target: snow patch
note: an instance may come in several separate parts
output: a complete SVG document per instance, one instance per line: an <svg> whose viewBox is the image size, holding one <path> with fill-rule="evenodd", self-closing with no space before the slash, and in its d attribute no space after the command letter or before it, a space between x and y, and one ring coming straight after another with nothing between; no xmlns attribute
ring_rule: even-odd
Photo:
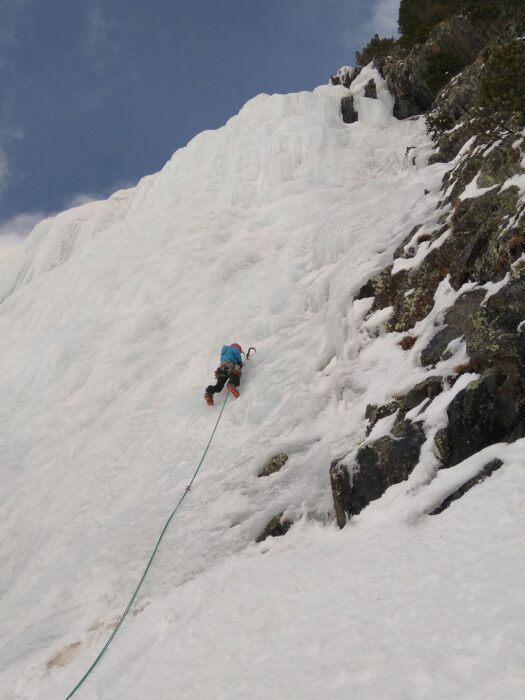
<svg viewBox="0 0 525 700"><path fill-rule="evenodd" d="M477 180L479 176L479 172L473 179L465 188L461 194L459 198L463 201L469 199L477 198L498 187L497 184L489 187L481 188L477 187Z"/></svg>

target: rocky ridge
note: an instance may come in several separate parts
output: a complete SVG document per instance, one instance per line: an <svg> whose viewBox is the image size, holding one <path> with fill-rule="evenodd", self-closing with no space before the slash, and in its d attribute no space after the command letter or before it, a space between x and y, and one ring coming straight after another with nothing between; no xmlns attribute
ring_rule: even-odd
<svg viewBox="0 0 525 700"><path fill-rule="evenodd" d="M481 51L492 41L515 31L514 25L502 22L479 26L460 16L448 19L434 28L425 44L415 47L406 57L379 59L376 63L395 99L394 115L403 119L431 111L446 115L451 120L449 130L435 135L436 147L431 162L448 163L434 222L425 221L410 231L394 253L392 264L369 279L357 295L359 299L371 298L370 315L380 310L389 310L386 332L404 334L398 343L428 371L429 377L404 395L393 397L389 404L367 407L368 435L378 420L396 414L389 434L364 443L352 457L334 461L330 470L336 517L339 527L392 486L406 479L418 463L425 440L433 439L432 450L439 460L439 468L450 468L491 444L513 441L525 435L525 204L522 193L525 185L525 139L519 127L495 127L483 132L476 127L476 100L483 63ZM426 406L467 371L477 376L455 395L447 408L448 425L429 438L415 416L407 417L408 412L424 402ZM448 52L465 67L435 96L429 84L429 62L439 52ZM434 336L422 346L418 341L418 328L431 317L438 289L443 285L452 289L454 300L444 315L433 319ZM478 477L469 480L432 513L437 514L502 465L497 459L482 468ZM469 359L451 374L444 375L439 366L459 343L464 343ZM349 105L341 105L345 122Z"/></svg>
<svg viewBox="0 0 525 700"><path fill-rule="evenodd" d="M398 343L427 373L427 377L402 395L394 396L384 405L368 405L365 416L367 425L362 444L355 452L331 463L330 472L336 522L341 527L391 486L406 480L420 461L424 449L431 449L440 469L451 468L491 444L514 441L525 436L525 154L525 134L518 120L507 119L503 127L496 113L490 123L479 124L478 97L487 46L517 38L520 27L511 14L503 12L495 22L475 22L462 15L447 18L433 28L425 42L399 54L374 59L374 65L394 98L393 115L400 120L425 115L436 146L429 162L448 164L441 186L441 196L433 217L412 228L393 254L393 262L366 281L355 298L370 301L369 318L379 311L385 313L384 332L400 335ZM420 416L444 390L452 390L453 397L446 407L447 427L427 432ZM477 476L468 480L428 514L438 514L500 468L502 461L495 459L481 466ZM270 521L257 540L285 534L292 523L279 513ZM344 66L329 78L331 84L350 88L360 73L360 68ZM345 124L359 120L353 93L342 97L341 114ZM468 359L451 370L443 366L462 345ZM449 292L452 301L443 313L436 314L436 297L442 290ZM389 433L373 439L372 430L379 421L391 417ZM359 89L365 98L377 99L377 87L373 79ZM272 460L258 476L265 476L279 469L281 455L276 455L275 468ZM466 386L455 392L456 381L465 373L473 376ZM420 330L430 323L435 332L420 339ZM436 65L443 71L436 86ZM415 159L408 148L406 156Z"/></svg>

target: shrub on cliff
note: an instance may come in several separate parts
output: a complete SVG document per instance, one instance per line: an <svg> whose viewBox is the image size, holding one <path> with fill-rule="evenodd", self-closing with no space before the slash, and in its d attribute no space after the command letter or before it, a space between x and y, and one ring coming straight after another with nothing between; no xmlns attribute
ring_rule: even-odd
<svg viewBox="0 0 525 700"><path fill-rule="evenodd" d="M525 9L523 0L499 0L499 2L494 2L494 0L462 0L462 11L471 21L490 23L501 17L512 18L517 21L518 25L522 24L525 20Z"/></svg>
<svg viewBox="0 0 525 700"><path fill-rule="evenodd" d="M373 60L377 58L383 58L396 52L397 41L392 37L390 38L380 38L377 33L376 33L370 41L360 52L356 52L356 61L359 66L365 66Z"/></svg>
<svg viewBox="0 0 525 700"><path fill-rule="evenodd" d="M448 113L441 111L436 111L430 113L425 116L425 120L428 132L429 132L433 140L437 143L440 136L454 126L454 120Z"/></svg>
<svg viewBox="0 0 525 700"><path fill-rule="evenodd" d="M435 95L457 74L461 71L464 66L463 62L454 55L448 52L440 52L431 56L428 62L427 84Z"/></svg>
<svg viewBox="0 0 525 700"><path fill-rule="evenodd" d="M501 9L495 4L493 0L465 0L463 8L464 14L471 20L477 22L491 22L498 18Z"/></svg>
<svg viewBox="0 0 525 700"><path fill-rule="evenodd" d="M480 105L487 116L493 115L504 123L516 115L519 125L525 125L525 40L522 39L495 45L488 51L481 80L480 93Z"/></svg>
<svg viewBox="0 0 525 700"><path fill-rule="evenodd" d="M400 44L407 49L417 44L425 42L431 30L436 24L461 11L462 0L401 0L399 12L398 25L401 37Z"/></svg>

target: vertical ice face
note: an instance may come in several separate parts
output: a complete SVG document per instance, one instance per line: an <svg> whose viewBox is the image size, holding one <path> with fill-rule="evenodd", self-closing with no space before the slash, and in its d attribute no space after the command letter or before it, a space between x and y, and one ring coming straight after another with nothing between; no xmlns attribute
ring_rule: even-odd
<svg viewBox="0 0 525 700"><path fill-rule="evenodd" d="M389 126L392 122L393 118L392 113L394 105L394 99L388 89L385 81L377 70L370 65L364 68L350 86L350 92L354 97L354 103L359 117L359 121L366 124L378 126ZM372 81L374 85L377 97L375 98L365 96L366 86Z"/></svg>
<svg viewBox="0 0 525 700"><path fill-rule="evenodd" d="M351 86L359 112L359 123L347 126L341 119L341 98L349 92L342 86L323 86L311 92L255 97L220 130L202 133L172 156L162 171L103 202L90 203L40 223L24 246L0 265L0 451L4 472L0 503L4 534L0 557L5 635L0 653L6 663L100 621L111 618L132 573L137 571L164 515L186 482L196 457L209 435L210 417L201 394L213 375L221 345L234 340L259 349L243 376L240 399L229 406L201 488L195 489L165 552L178 551L177 569L164 558L148 595L156 596L251 543L269 517L286 508L295 517L304 511L321 518L331 508L327 469L332 458L350 450L359 437L368 392L394 383L384 356L367 355L357 370L354 364L366 340L351 306L353 294L433 205L432 197L421 197L430 176L423 165L429 146L423 123L393 120L390 99L377 73L365 68ZM291 455L278 488L253 482L262 461L280 450ZM373 76L378 99L364 97L364 87ZM417 148L416 166L404 156L407 144ZM73 600L83 600L83 617L68 605Z"/></svg>

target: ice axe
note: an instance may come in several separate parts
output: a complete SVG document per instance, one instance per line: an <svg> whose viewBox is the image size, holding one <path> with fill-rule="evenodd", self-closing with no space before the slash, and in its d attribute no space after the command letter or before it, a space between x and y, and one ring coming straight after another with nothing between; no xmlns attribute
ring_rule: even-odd
<svg viewBox="0 0 525 700"><path fill-rule="evenodd" d="M246 359L248 360L250 356L251 351L256 352L256 348L254 347L250 347L246 355Z"/></svg>

